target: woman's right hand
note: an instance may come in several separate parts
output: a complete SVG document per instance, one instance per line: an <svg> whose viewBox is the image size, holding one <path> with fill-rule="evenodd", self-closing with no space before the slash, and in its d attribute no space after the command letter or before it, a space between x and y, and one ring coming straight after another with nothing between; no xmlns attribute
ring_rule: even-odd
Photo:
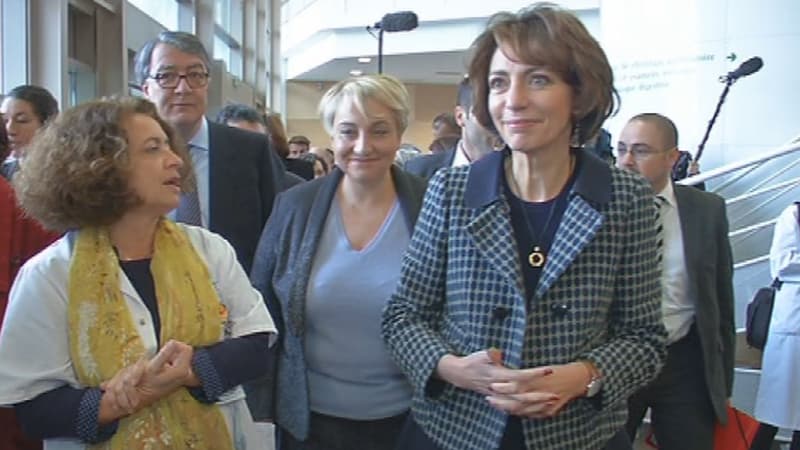
<svg viewBox="0 0 800 450"><path fill-rule="evenodd" d="M122 369L111 379L101 384L101 389L105 392L101 401L101 417L100 423L106 423L131 414L158 401L186 384L194 377L191 367L193 349L190 345L177 341L169 341L150 361L143 359L135 364Z"/></svg>
<svg viewBox="0 0 800 450"><path fill-rule="evenodd" d="M502 365L502 353L496 349L489 349L475 352L469 355L461 357L450 354L443 356L437 364L436 373L443 380L459 388L474 391L486 395L491 395L490 384L507 381L509 370Z"/></svg>

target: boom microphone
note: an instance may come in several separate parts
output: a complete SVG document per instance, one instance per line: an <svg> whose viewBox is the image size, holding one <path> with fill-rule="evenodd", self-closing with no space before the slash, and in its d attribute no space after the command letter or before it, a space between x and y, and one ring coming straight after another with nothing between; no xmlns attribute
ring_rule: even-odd
<svg viewBox="0 0 800 450"><path fill-rule="evenodd" d="M384 15L380 22L377 22L374 26L374 28L381 29L385 32L390 32L409 31L418 27L418 18L416 13L409 11L403 11Z"/></svg>
<svg viewBox="0 0 800 450"><path fill-rule="evenodd" d="M763 60L759 57L752 57L744 62L735 70L724 76L720 77L720 81L723 82L733 83L740 78L748 76L760 70L763 66Z"/></svg>
<svg viewBox="0 0 800 450"><path fill-rule="evenodd" d="M726 84L716 106L716 108L709 122L704 135L698 147L695 157L695 161L698 161L702 155L707 141L710 135L710 132L714 125L724 102L733 83L740 78L750 75L760 70L763 66L763 60L759 57L752 57L744 62L735 70L724 76L720 77L719 81Z"/></svg>

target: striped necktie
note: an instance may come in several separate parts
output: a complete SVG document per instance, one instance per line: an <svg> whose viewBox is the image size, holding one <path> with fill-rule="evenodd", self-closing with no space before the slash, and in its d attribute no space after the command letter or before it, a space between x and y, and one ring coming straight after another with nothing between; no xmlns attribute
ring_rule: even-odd
<svg viewBox="0 0 800 450"><path fill-rule="evenodd" d="M186 192L182 193L178 207L176 211L176 221L179 222L197 226L202 226L201 211L197 187L196 186L193 192ZM196 151L194 146L190 145L189 148L190 152Z"/></svg>
<svg viewBox="0 0 800 450"><path fill-rule="evenodd" d="M656 237L657 259L659 266L662 262L664 249L664 240L663 209L667 201L663 196L659 195L654 198L654 203L656 207Z"/></svg>

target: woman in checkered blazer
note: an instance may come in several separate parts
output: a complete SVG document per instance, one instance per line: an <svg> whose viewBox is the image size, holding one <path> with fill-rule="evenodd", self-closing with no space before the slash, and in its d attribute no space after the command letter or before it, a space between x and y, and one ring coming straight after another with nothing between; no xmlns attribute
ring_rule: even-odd
<svg viewBox="0 0 800 450"><path fill-rule="evenodd" d="M617 98L611 69L602 49L573 14L550 4L537 4L516 14L497 13L475 43L469 73L475 99L474 112L480 123L503 138L507 147L468 166L439 172L430 182L414 234L403 263L400 281L383 315L383 336L389 350L413 386L412 419L407 423L401 448L458 450L517 449L630 449L625 432L626 398L656 375L665 354L665 331L661 322L652 194L645 180L611 167L580 148L611 113Z"/></svg>

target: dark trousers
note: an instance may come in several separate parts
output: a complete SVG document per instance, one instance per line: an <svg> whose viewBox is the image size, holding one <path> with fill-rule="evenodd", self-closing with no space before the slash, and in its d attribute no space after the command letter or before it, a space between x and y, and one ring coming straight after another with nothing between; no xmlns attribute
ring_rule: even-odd
<svg viewBox="0 0 800 450"><path fill-rule="evenodd" d="M709 397L704 375L703 357L700 341L694 325L687 335L668 347L667 360L660 373L654 381L631 397L628 402L629 416L626 427L631 441L635 441L636 432L641 423L647 408L651 408L651 421L660 450L712 450L715 419L715 414Z"/></svg>
<svg viewBox="0 0 800 450"><path fill-rule="evenodd" d="M309 437L304 441L297 440L291 434L276 426L276 442L278 450L393 450L406 420L407 413L383 419L371 420L353 420L319 414L312 412L310 419Z"/></svg>
<svg viewBox="0 0 800 450"><path fill-rule="evenodd" d="M754 437L749 450L770 450L772 446L776 433L777 435L778 428L768 424L761 423ZM800 431L793 431L790 450L800 450Z"/></svg>
<svg viewBox="0 0 800 450"><path fill-rule="evenodd" d="M411 414L409 414L405 425L398 441L396 450L441 450L425 433L422 429L416 422ZM509 422L498 450L527 450L522 435L521 421L512 419ZM623 428L605 445L604 450L632 450L632 446L627 434Z"/></svg>

